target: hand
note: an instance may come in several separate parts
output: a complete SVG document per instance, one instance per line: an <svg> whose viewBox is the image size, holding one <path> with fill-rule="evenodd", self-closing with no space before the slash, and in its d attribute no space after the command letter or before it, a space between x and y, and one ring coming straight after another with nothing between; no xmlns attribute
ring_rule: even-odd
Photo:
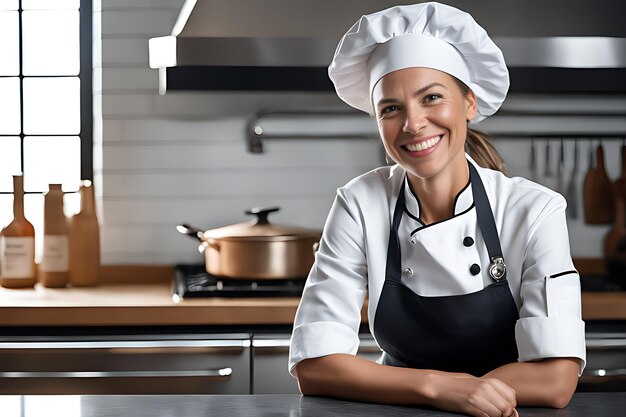
<svg viewBox="0 0 626 417"><path fill-rule="evenodd" d="M517 417L519 413L514 409L517 405L515 391L505 383L495 378L473 378L437 375L433 375L432 405L438 408L450 411L460 412L477 417Z"/></svg>

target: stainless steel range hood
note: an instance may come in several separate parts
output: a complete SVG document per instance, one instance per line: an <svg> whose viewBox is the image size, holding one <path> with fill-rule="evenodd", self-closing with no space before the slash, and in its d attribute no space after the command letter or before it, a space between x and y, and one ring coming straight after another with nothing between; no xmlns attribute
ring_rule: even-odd
<svg viewBox="0 0 626 417"><path fill-rule="evenodd" d="M202 90L329 91L333 89L325 71L340 37L361 15L395 5L399 1L379 0L186 0L170 36L149 39L150 67L159 70L160 91L163 95L166 90ZM502 49L511 73L511 90L529 92L626 92L626 27L621 20L620 0L605 0L602 7L590 7L587 0L570 0L503 2L496 0L473 2L459 0L446 2L471 13L486 29ZM563 10L568 10L568 19L563 19Z"/></svg>

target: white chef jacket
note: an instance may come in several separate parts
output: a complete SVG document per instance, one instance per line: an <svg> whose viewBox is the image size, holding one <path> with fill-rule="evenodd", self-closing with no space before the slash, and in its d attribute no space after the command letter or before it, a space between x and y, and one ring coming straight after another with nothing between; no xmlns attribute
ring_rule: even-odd
<svg viewBox="0 0 626 417"><path fill-rule="evenodd" d="M393 213L402 184L407 182L405 169L397 165L376 169L354 179L339 189L326 222L314 264L308 277L296 315L290 346L289 371L296 377L295 366L300 360L338 353L356 354L359 343L358 333L364 299L369 292L368 316L370 330L373 336L375 315L385 277L388 242ZM581 359L580 374L584 368L586 359L584 323L581 318L580 280L571 259L565 215L566 201L559 193L520 177L509 178L500 172L480 167L467 155L481 177L493 212L507 269L507 280L519 313L515 334L520 362L556 357L575 357ZM489 256L478 224L470 183L456 197L453 217L426 226L420 222L420 204L407 183L404 189L407 207L398 230L402 255L402 283L420 296L437 296L460 295L479 291L494 282L488 274ZM480 266L480 272L474 276L469 270L474 263ZM475 243L468 247L463 243L465 237L471 237Z"/></svg>

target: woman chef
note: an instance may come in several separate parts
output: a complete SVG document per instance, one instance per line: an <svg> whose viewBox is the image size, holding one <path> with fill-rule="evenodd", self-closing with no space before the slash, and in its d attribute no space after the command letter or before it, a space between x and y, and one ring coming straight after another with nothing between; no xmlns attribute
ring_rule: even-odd
<svg viewBox="0 0 626 417"><path fill-rule="evenodd" d="M565 214L566 202L560 194L521 178L507 178L500 170L503 162L484 136L466 126L493 114L504 100L510 82L501 51L468 13L435 2L395 7L363 17L342 37L328 72L340 98L352 106L375 116L386 151L398 165L378 168L357 178L338 190L296 317L290 351L290 372L298 378L302 393L385 403L424 404L477 416L513 416L517 405L563 407L569 402L585 363L584 323L581 319L579 277L570 257ZM369 296L368 313L370 330L384 353L380 365L355 356L359 343L360 312L367 292Z"/></svg>

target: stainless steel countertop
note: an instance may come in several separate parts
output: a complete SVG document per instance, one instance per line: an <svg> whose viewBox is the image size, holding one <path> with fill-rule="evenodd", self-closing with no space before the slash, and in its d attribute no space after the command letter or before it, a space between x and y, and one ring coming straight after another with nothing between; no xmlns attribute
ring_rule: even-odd
<svg viewBox="0 0 626 417"><path fill-rule="evenodd" d="M267 417L317 417L321 416L354 417L382 416L443 417L460 415L421 407L405 407L359 403L325 398L305 397L298 395L161 395L157 396L23 396L0 396L0 406L2 406L2 417L39 417L45 409L57 412L63 410L64 417L182 417L211 416L248 417L252 416ZM518 408L521 417L557 416L578 417L603 416L601 417L623 416L626 408L626 393L576 393L570 405L562 410L535 408ZM23 403L24 411L18 405Z"/></svg>

